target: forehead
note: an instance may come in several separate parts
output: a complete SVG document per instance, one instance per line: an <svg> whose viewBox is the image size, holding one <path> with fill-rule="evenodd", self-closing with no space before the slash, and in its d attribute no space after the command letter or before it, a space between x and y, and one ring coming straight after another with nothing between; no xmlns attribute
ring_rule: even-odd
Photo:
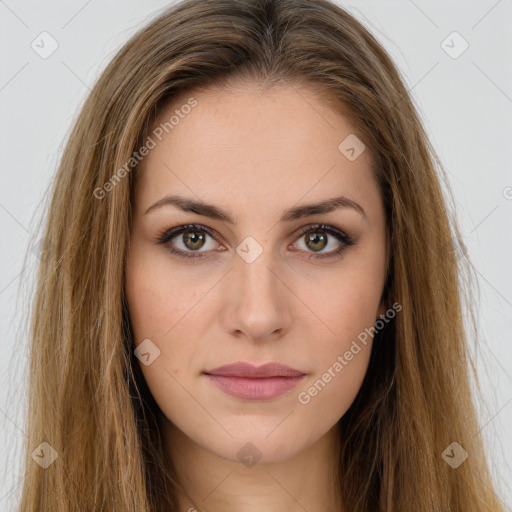
<svg viewBox="0 0 512 512"><path fill-rule="evenodd" d="M243 85L180 93L164 105L149 133L156 144L138 166L140 175L137 186L137 196L145 205L167 193L186 192L188 196L192 194L210 202L221 202L233 211L251 205L264 209L297 203L302 197L309 202L341 193L359 197L377 194L376 184L370 169L371 157L368 150L364 150L356 160L349 160L340 149L340 143L355 135L355 130L349 120L327 104L318 92L304 85L280 85L266 90L259 86Z"/></svg>

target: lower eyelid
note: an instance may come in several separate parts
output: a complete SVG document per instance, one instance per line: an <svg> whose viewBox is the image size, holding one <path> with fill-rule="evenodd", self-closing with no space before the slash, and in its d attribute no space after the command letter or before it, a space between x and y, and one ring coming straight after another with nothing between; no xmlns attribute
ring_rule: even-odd
<svg viewBox="0 0 512 512"><path fill-rule="evenodd" d="M341 246L337 249L324 253L320 252L318 253L306 251L308 258L316 258L320 259L338 255L348 247L355 243L351 237L333 227L327 225L317 224L308 227L295 236L294 243L298 241L308 233L316 230L325 232L329 236L338 241ZM174 239L182 235L187 229L199 231L204 233L215 241L221 247L226 251L226 246L218 241L216 237L207 228L200 225L184 225L177 228L170 238L166 238L166 233L161 237L160 244L169 245L168 250L174 255L184 259L198 257L206 257L211 250L186 251L175 247L169 243Z"/></svg>

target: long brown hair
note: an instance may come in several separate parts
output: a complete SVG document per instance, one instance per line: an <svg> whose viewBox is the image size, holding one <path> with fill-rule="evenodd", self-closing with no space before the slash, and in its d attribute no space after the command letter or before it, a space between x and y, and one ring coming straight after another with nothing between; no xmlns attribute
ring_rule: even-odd
<svg viewBox="0 0 512 512"><path fill-rule="evenodd" d="M463 301L471 311L468 288L470 268L447 192L446 177L397 69L379 43L360 22L329 0L186 0L168 8L135 35L120 50L101 75L84 104L67 141L54 183L45 222L43 252L31 315L28 405L21 512L66 512L85 511L162 512L177 509L174 485L179 485L173 467L164 460L156 407L133 353L133 341L124 290L124 269L131 226L132 204L139 150L147 141L150 127L163 105L179 93L246 81L271 87L275 84L304 84L323 92L327 102L350 120L373 156L373 172L381 190L386 211L390 260L384 296L388 304L400 303L402 311L376 336L368 371L359 394L339 423L342 446L339 463L339 483L345 509L352 511L443 511L478 512L503 510L495 495L481 441L472 395L468 335L463 318ZM457 469L446 461L453 441L470 455ZM45 469L34 462L33 452L36 448L48 456L50 445L59 457Z"/></svg>

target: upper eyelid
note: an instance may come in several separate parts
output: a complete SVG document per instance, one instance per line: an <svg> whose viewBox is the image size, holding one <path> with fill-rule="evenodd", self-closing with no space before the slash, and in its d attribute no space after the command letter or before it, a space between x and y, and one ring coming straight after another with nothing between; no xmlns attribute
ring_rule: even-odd
<svg viewBox="0 0 512 512"><path fill-rule="evenodd" d="M195 223L193 224L185 224L177 226L166 231L160 238L165 240L170 232L174 232L166 241L166 243L178 236L188 229L196 229L203 230L215 240L220 243L216 235L217 231L202 224ZM346 231L326 223L315 222L317 223L312 223L295 230L293 236L297 237L301 237L311 230L324 228L327 231L332 231L339 234L341 237L345 237L350 240L353 238L345 232ZM340 240L336 237L340 243L344 243L343 238Z"/></svg>

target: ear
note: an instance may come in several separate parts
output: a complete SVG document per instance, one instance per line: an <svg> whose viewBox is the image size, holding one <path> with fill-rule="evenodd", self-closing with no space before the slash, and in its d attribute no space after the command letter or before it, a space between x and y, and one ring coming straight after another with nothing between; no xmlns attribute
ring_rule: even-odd
<svg viewBox="0 0 512 512"><path fill-rule="evenodd" d="M377 313L377 319L382 316L384 316L385 313L387 309L384 299L380 304Z"/></svg>

